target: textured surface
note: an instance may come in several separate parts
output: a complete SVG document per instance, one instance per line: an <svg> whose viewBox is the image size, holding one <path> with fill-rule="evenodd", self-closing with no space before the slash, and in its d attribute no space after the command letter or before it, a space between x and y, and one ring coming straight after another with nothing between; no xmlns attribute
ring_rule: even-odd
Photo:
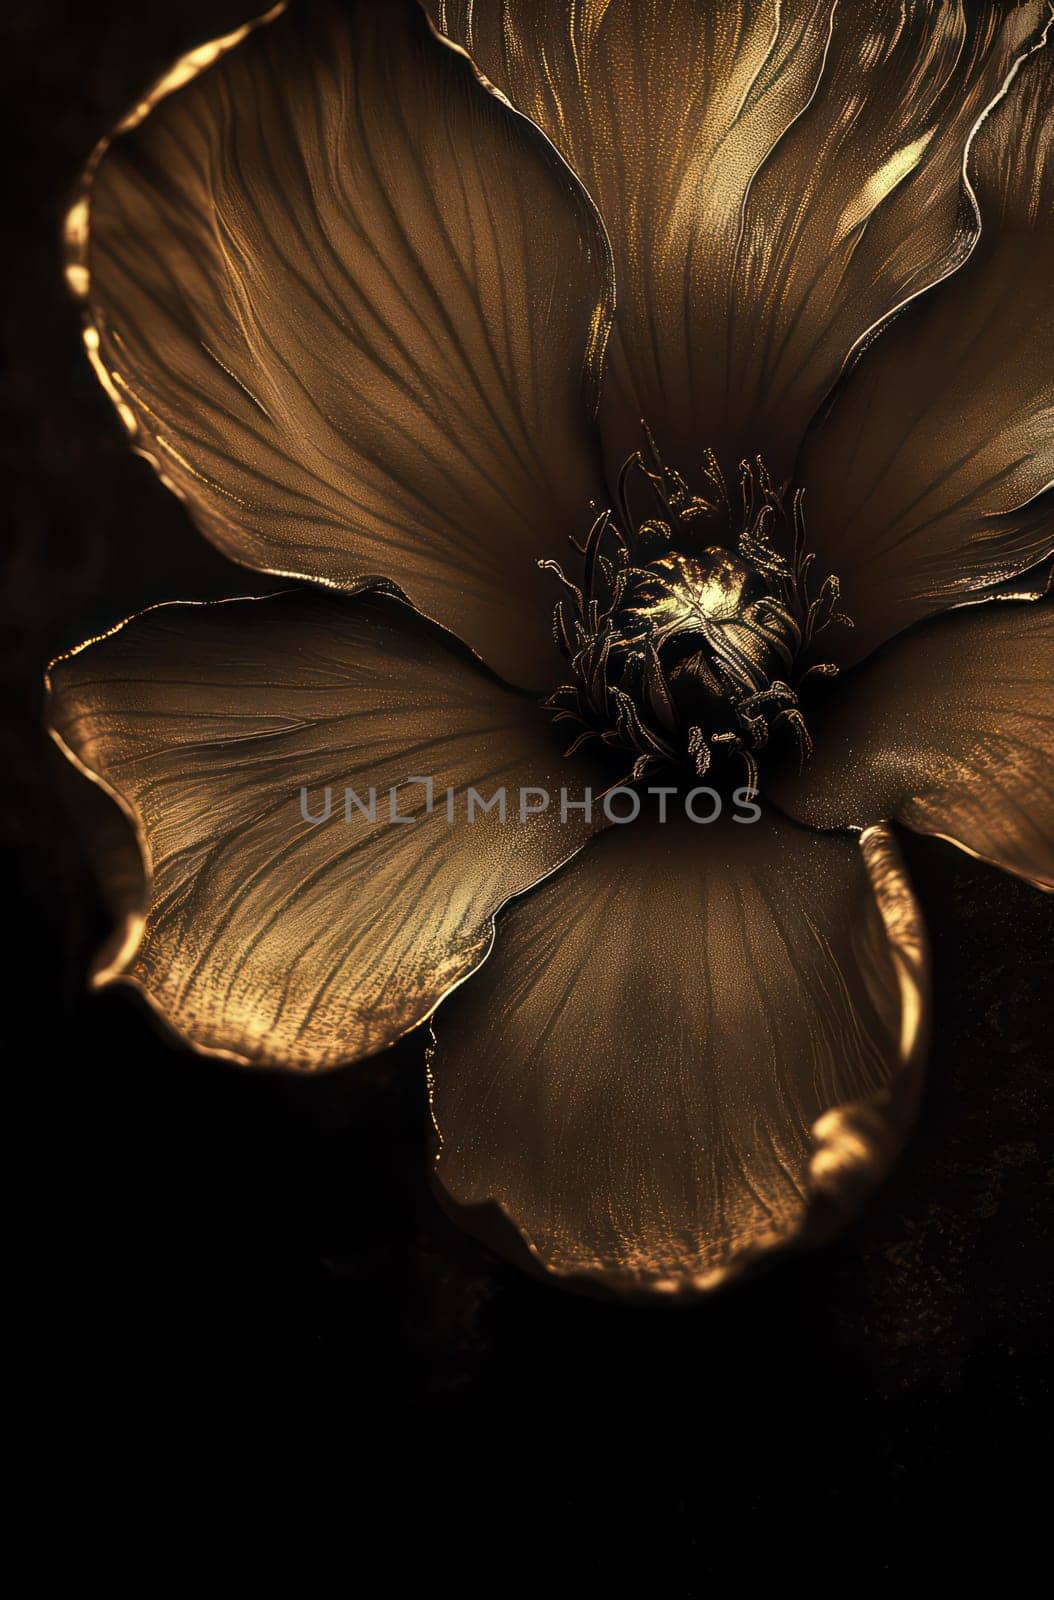
<svg viewBox="0 0 1054 1600"><path fill-rule="evenodd" d="M1054 900L933 840L904 838L934 945L935 1049L919 1128L858 1225L835 1246L683 1315L626 1311L551 1292L491 1258L441 1215L426 1187L427 1120L416 1040L355 1071L304 1081L234 1071L174 1049L121 994L88 995L84 976L111 919L98 901L61 781L70 768L42 735L40 666L48 657L155 599L241 591L248 580L207 546L127 444L79 349L77 317L60 290L61 215L85 152L175 55L245 16L227 0L106 9L39 0L7 11L17 72L7 100L21 139L12 182L3 450L13 491L3 593L3 858L13 939L4 1024L11 1119L27 1168L12 1222L32 1271L12 1331L28 1336L17 1380L33 1412L20 1470L43 1513L40 1566L76 1588L94 1555L111 1573L135 1561L139 1587L180 1551L216 1562L234 1537L238 1562L294 1534L299 1496L311 1496L306 1537L313 1551L335 1532L349 1573L368 1556L434 1585L438 1564L500 1587L512 1573L552 1587L555 1571L593 1591L623 1592L628 1580L688 1597L755 1576L785 1587L789 1572L840 1584L866 1566L880 1582L976 1582L994 1555L1000 1583L1047 1562L1048 1493L1034 1462L1038 1420L1052 1403L1050 1030Z"/></svg>
<svg viewBox="0 0 1054 1600"><path fill-rule="evenodd" d="M1054 604L1008 601L973 607L929 623L894 641L842 681L837 701L829 701L814 719L815 756L800 775L781 775L774 796L793 815L821 827L866 826L891 817L919 831L948 837L981 857L1047 888L1054 889Z"/></svg>
<svg viewBox="0 0 1054 1600"><path fill-rule="evenodd" d="M552 587L535 563L588 529L593 492L590 417L610 286L600 232L586 202L542 136L480 89L465 59L433 37L413 0L298 8L259 29L113 142L71 227L103 371L139 442L224 552L250 565L353 587L374 574L396 581L417 606L463 636L498 670L533 687L550 687Z"/></svg>
<svg viewBox="0 0 1054 1600"><path fill-rule="evenodd" d="M383 1047L426 1017L445 991L480 962L490 942L493 914L509 895L522 891L574 853L591 831L579 813L518 818L520 790L590 782L591 769L565 770L548 721L531 698L504 688L398 601L382 596L344 597L306 591L209 607L165 604L55 665L49 715L65 747L128 806L141 832L151 878L145 930L117 973L136 983L180 1033L198 1045L256 1062L314 1068L354 1059ZM467 810L471 786L486 800L506 788L509 812Z"/></svg>
<svg viewBox="0 0 1054 1600"><path fill-rule="evenodd" d="M556 1273L654 1294L709 1287L752 1258L800 1236L820 1186L837 1212L880 1176L905 1135L916 1094L926 986L919 928L907 882L888 861L882 891L896 908L899 948L893 951L860 847L768 817L749 823L692 824L679 806L667 816L612 829L555 879L506 909L491 958L436 1019L430 1095L440 1142L436 1175L460 1206L496 1202L524 1235L539 1262ZM903 992L894 957L907 964ZM858 1108L858 1115L826 1116L843 1107Z"/></svg>
<svg viewBox="0 0 1054 1600"><path fill-rule="evenodd" d="M569 7L562 0L430 0L432 14L470 51L484 72L555 141L596 199L610 234L616 267L619 331L637 389L629 416L647 416L670 460L693 467L706 444L716 447L727 469L760 451L779 478L789 471L805 427L859 339L902 300L934 282L960 258L977 225L961 193L963 151L972 126L1045 16L1046 6L916 0L907 6L728 0L702 6L691 0L587 0Z"/></svg>
<svg viewBox="0 0 1054 1600"><path fill-rule="evenodd" d="M897 628L957 603L982 596L1054 551L1054 510L1048 490L1054 480L1054 58L1050 42L1025 60L1005 96L981 126L972 148L969 168L983 225L976 248L959 272L907 309L864 355L824 425L810 442L800 464L810 542L821 567L834 566L856 626L843 649L846 659L859 658Z"/></svg>

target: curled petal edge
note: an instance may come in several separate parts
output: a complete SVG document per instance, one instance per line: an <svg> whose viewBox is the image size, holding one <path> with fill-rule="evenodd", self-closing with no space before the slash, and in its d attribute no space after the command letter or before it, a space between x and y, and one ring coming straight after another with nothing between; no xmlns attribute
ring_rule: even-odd
<svg viewBox="0 0 1054 1600"><path fill-rule="evenodd" d="M287 8L287 0L280 0L270 9L233 30L184 52L156 81L114 127L97 141L76 185L74 195L64 217L62 232L65 280L72 297L83 307L83 341L91 367L139 453L150 463L162 484L179 498L185 498L177 485L168 477L160 460L139 442L140 427L134 412L122 397L100 355L100 336L90 311L91 275L89 266L92 192L97 171L115 139L137 128L161 101L199 76L258 29L277 20Z"/></svg>
<svg viewBox="0 0 1054 1600"><path fill-rule="evenodd" d="M111 131L98 140L79 179L63 223L64 271L68 288L77 301L86 301L90 293L90 270L89 266L91 191L96 172L114 140L139 126L157 105L170 94L192 81L258 29L277 20L287 8L287 0L278 0L268 10L235 29L195 47L181 55L153 84ZM119 397L95 358L93 365L105 390L120 412ZM135 431L134 418L131 423L121 414L131 433Z"/></svg>
<svg viewBox="0 0 1054 1600"><path fill-rule="evenodd" d="M977 194L970 176L970 165L974 144L985 122L1007 95L1019 73L1031 56L1046 48L1054 31L1054 2L1048 0L1048 12L1040 30L1012 61L995 94L982 108L969 130L963 145L960 169L960 193L972 220L957 249L943 263L936 274L910 292L868 326L857 338L844 357L838 372L816 409L814 423L829 415L850 376L871 347L909 307L958 273L977 249L985 225Z"/></svg>

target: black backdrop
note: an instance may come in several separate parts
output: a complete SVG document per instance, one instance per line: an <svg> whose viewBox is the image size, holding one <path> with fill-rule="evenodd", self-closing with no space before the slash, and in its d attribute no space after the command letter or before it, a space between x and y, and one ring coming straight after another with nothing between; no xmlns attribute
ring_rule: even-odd
<svg viewBox="0 0 1054 1600"><path fill-rule="evenodd" d="M80 349L77 317L62 293L57 235L68 189L93 142L176 53L244 19L243 7L196 0L122 8L19 0L6 24L11 191L7 203L3 446L11 499L5 542L3 802L9 986L4 1009L9 1103L31 1091L7 1134L13 1155L32 1155L9 1217L32 1272L18 1311L30 1346L15 1387L31 1407L32 1453L61 1547L79 1511L112 1555L129 1543L129 1504L176 1516L181 1540L256 1467L280 1494L319 1475L337 1490L350 1581L386 1510L405 1534L384 1545L395 1570L424 1510L447 1521L449 1544L429 1547L461 1587L468 1562L494 1587L508 1583L529 1553L551 1563L573 1529L580 1571L600 1579L644 1555L661 1592L697 1593L718 1561L736 1559L743 1582L773 1561L806 1579L914 1570L916 1530L942 1563L1001 1541L1018 1550L1042 1464L1050 1343L1050 1089L1042 1074L1051 1031L1049 901L938 843L907 840L907 856L929 916L935 956L936 1046L921 1124L892 1178L843 1242L733 1295L687 1313L627 1311L562 1297L489 1258L442 1217L426 1188L426 1113L417 1044L324 1082L284 1082L193 1059L163 1039L128 997L86 995L83 974L107 924L71 820L68 772L41 734L40 673L48 657L151 600L248 592L255 582L210 551L126 443ZM832 1561L848 1537L856 1567Z"/></svg>

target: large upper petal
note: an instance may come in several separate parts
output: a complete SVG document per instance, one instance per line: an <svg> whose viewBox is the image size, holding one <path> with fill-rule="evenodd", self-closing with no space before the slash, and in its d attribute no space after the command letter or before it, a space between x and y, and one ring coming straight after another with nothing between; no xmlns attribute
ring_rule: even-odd
<svg viewBox="0 0 1054 1600"><path fill-rule="evenodd" d="M70 214L71 282L88 299L88 344L101 377L138 443L210 537L242 564L352 587L387 578L511 678L548 687L553 594L536 562L588 528L595 485L592 410L612 291L604 237L589 201L540 132L482 88L465 56L435 37L414 0L360 0L345 7L303 6L182 61L94 158L87 191Z"/></svg>
<svg viewBox="0 0 1054 1600"><path fill-rule="evenodd" d="M111 973L138 986L171 1024L196 1047L259 1063L316 1069L369 1054L418 1023L486 955L498 907L574 854L591 830L579 811L519 816L519 790L590 782L589 764L569 775L543 715L529 698L505 687L403 603L387 596L343 597L300 590L265 599L157 607L56 663L52 670L51 726L69 755L120 802L136 826L147 870L147 906ZM468 813L469 785L488 801L505 786L508 810ZM414 778L433 780L431 813L427 788Z"/></svg>
<svg viewBox="0 0 1054 1600"><path fill-rule="evenodd" d="M669 822L611 828L555 880L507 908L491 958L441 1012L431 1066L432 1106L440 1141L436 1175L449 1197L485 1227L503 1214L544 1269L581 1285L638 1293L709 1289L773 1249L820 1232L845 1216L899 1148L915 1104L925 997L925 956L915 904L889 833L874 829L862 842L809 833L769 816L753 824L693 825L671 810Z"/></svg>
<svg viewBox="0 0 1054 1600"><path fill-rule="evenodd" d="M1054 550L1054 509L1049 491L1054 476L1054 53L1049 42L1026 57L1002 101L989 113L972 143L969 170L982 220L981 239L961 270L908 308L865 353L827 418L807 444L800 464L809 540L823 571L836 570L855 629L843 642L843 659L857 659L890 635L920 618L994 592Z"/></svg>
<svg viewBox="0 0 1054 1600"><path fill-rule="evenodd" d="M778 803L800 820L818 827L867 826L890 817L918 831L946 837L974 854L1048 889L1054 889L1054 605L1007 601L972 607L930 622L891 643L847 677L811 722L815 751L800 777L784 775L771 790Z"/></svg>
<svg viewBox="0 0 1054 1600"><path fill-rule="evenodd" d="M975 216L962 202L963 153L971 129L1047 13L1043 2L912 0L906 5L835 4L832 0L583 0L429 0L436 23L469 50L483 72L556 142L597 201L610 237L616 266L619 330L636 392L626 394L618 411L646 415L674 466L693 468L709 443L728 467L760 450L777 477L788 472L806 425L861 338L895 307L959 263L974 233Z"/></svg>

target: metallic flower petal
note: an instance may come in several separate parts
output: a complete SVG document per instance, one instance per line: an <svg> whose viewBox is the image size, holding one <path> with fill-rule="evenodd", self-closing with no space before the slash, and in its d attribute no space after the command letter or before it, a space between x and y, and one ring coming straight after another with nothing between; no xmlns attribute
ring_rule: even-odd
<svg viewBox="0 0 1054 1600"><path fill-rule="evenodd" d="M830 52L814 99L757 175L746 206L739 260L738 308L731 332L728 378L733 436L747 441L756 430L772 470L780 477L792 467L805 428L840 374L891 313L957 269L978 237L979 219L964 178L968 149L980 122L1022 59L1043 37L1051 16L1045 0L1016 5L1000 0L919 0L902 6L840 5L835 14Z"/></svg>
<svg viewBox="0 0 1054 1600"><path fill-rule="evenodd" d="M599 205L615 255L620 336L636 391L621 373L628 417L647 416L667 457L683 466L712 444L726 469L760 450L777 478L789 472L805 427L860 340L896 307L958 265L975 234L975 215L963 219L963 155L971 130L1048 14L1046 4L923 0L886 8L821 0L718 0L703 6L696 0L510 0L428 0L435 23L467 49L484 74L556 142Z"/></svg>
<svg viewBox="0 0 1054 1600"><path fill-rule="evenodd" d="M981 239L961 271L910 307L868 350L803 454L799 477L805 488L810 545L841 577L844 603L857 625L843 643L843 660L858 659L903 626L953 606L1013 588L1011 581L1054 550L1054 434L1054 42L1023 61L1006 95L977 131L969 167L982 219Z"/></svg>
<svg viewBox="0 0 1054 1600"><path fill-rule="evenodd" d="M511 1221L539 1265L573 1286L633 1294L675 1295L713 1288L780 1247L818 1237L844 1219L890 1163L910 1124L918 1094L928 966L917 910L890 833L874 829L862 842L807 832L771 815L753 824L696 825L671 818L607 831L558 878L506 909L492 957L441 1013L430 1069L439 1184L478 1229Z"/></svg>
<svg viewBox="0 0 1054 1600"><path fill-rule="evenodd" d="M511 680L551 688L551 588L535 561L587 527L599 477L592 413L612 294L605 238L591 205L554 149L535 128L482 89L464 55L436 37L413 0L360 1L345 7L290 10L219 55L200 52L159 86L96 157L68 225L72 281L88 301L88 344L97 370L139 445L220 548L245 565L351 588L390 579L425 611L459 633Z"/></svg>
<svg viewBox="0 0 1054 1600"><path fill-rule="evenodd" d="M930 622L890 644L844 679L840 692L813 718L814 756L799 777L783 776L772 787L773 798L794 817L816 827L865 826L891 817L918 831L948 838L970 852L1047 889L1054 889L1054 605L1006 602L973 607Z"/></svg>
<svg viewBox="0 0 1054 1600"><path fill-rule="evenodd" d="M319 1069L371 1053L417 1024L485 957L499 906L573 856L591 830L578 812L518 817L518 789L590 782L588 764L569 776L543 715L528 697L506 688L403 603L387 596L298 591L256 600L156 607L53 665L51 727L68 754L122 804L137 827L149 878L145 925L110 976L131 980L194 1047L256 1063ZM504 784L511 793L508 814L467 812L468 785L488 800ZM377 791L374 820L344 795L348 786L366 809ZM426 814L427 789L413 778L432 778L434 809ZM446 786L455 790L450 822Z"/></svg>
<svg viewBox="0 0 1054 1600"><path fill-rule="evenodd" d="M692 461L713 438L722 404L713 367L715 345L723 347L736 281L735 245L744 201L756 167L808 102L828 41L830 0L767 0L759 5L727 0L701 7L696 0L606 0L582 5L566 0L506 0L484 7L471 0L428 0L435 25L467 49L483 73L553 140L597 202L611 241L616 271L621 354L611 378L619 396L605 395L605 427L618 435L612 455L622 457L639 444L639 418L646 415L672 459Z"/></svg>

